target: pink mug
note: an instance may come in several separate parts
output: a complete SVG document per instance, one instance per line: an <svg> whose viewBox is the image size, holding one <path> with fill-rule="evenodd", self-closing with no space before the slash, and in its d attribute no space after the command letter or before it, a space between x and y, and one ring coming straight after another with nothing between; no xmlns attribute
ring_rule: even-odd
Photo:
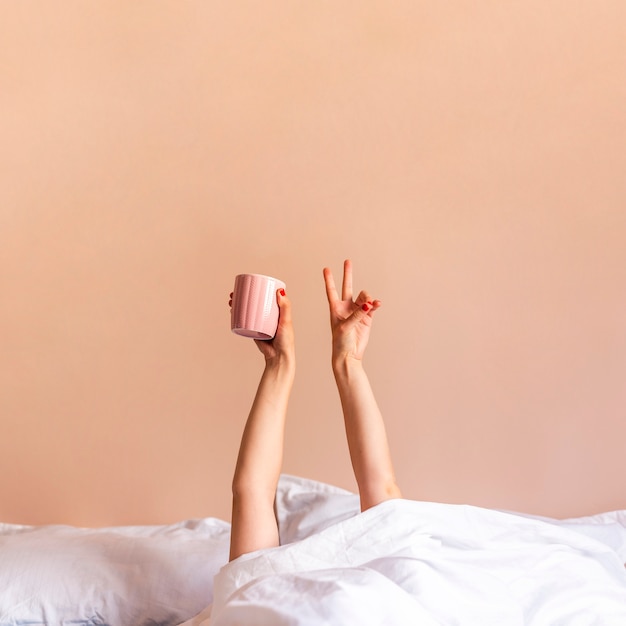
<svg viewBox="0 0 626 626"><path fill-rule="evenodd" d="M241 274L236 276L232 299L231 320L231 329L233 333L246 337L263 340L270 340L275 336L278 323L279 311L276 299L276 293L278 289L285 288L285 283L275 278L257 274Z"/></svg>

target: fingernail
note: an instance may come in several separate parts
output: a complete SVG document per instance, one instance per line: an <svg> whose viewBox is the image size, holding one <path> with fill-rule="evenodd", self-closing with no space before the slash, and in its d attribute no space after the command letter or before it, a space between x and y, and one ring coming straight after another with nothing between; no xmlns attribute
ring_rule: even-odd
<svg viewBox="0 0 626 626"><path fill-rule="evenodd" d="M362 310L366 312L369 310L370 306L368 303L364 303L362 306Z"/></svg>
<svg viewBox="0 0 626 626"><path fill-rule="evenodd" d="M280 295L284 297L286 294L285 289L281 288L279 291Z"/></svg>

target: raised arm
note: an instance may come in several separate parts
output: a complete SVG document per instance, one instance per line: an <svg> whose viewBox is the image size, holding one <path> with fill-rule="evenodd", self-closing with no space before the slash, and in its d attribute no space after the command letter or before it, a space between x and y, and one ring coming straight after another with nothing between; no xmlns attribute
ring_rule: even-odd
<svg viewBox="0 0 626 626"><path fill-rule="evenodd" d="M230 561L247 552L279 545L278 529L274 511L274 501L283 458L284 429L288 402L295 374L295 360L294 337L291 315L291 305L283 290L278 290L277 297L280 313L276 336L270 341L254 340L265 358L265 367L244 429L232 485L233 494Z"/></svg>
<svg viewBox="0 0 626 626"><path fill-rule="evenodd" d="M323 271L329 305L332 336L332 366L342 406L346 433L351 460L360 495L361 510L365 510L387 499L402 497L396 482L383 418L376 401L367 375L363 366L363 356L368 343L374 314L381 305L380 300L373 299L367 291L362 291L353 300L352 263L347 259L344 263L344 270L341 297L338 293L332 273L327 267Z"/></svg>

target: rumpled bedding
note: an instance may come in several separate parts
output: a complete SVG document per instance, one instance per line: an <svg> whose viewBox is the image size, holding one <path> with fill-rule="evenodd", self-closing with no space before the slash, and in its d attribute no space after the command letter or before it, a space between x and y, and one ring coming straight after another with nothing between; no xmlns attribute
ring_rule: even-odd
<svg viewBox="0 0 626 626"><path fill-rule="evenodd" d="M464 505L454 505L403 500L390 500L283 546L247 554L224 566L215 578L214 605L181 626L284 626L357 625L493 626L626 626L626 526L610 516L603 520L563 522Z"/></svg>

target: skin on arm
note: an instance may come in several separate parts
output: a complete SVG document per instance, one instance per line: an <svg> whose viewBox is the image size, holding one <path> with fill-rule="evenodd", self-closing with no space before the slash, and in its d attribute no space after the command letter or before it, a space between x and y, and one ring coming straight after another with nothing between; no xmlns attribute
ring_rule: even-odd
<svg viewBox="0 0 626 626"><path fill-rule="evenodd" d="M363 357L369 338L374 314L381 305L380 300L372 299L369 293L361 291L353 301L352 264L347 259L344 263L344 271L341 297L338 293L331 270L325 267L323 272L329 305L332 336L332 366L342 406L346 433L351 460L360 495L361 510L365 510L388 499L402 497L396 481L383 418L377 403L367 375L363 366Z"/></svg>
<svg viewBox="0 0 626 626"><path fill-rule="evenodd" d="M233 492L230 561L247 552L279 545L278 527L274 511L274 501L282 464L285 421L289 397L295 374L295 358L294 339L290 301L281 289L276 293L280 313L278 327L275 337L269 341L254 340L265 359L265 367L244 429L232 484Z"/></svg>

